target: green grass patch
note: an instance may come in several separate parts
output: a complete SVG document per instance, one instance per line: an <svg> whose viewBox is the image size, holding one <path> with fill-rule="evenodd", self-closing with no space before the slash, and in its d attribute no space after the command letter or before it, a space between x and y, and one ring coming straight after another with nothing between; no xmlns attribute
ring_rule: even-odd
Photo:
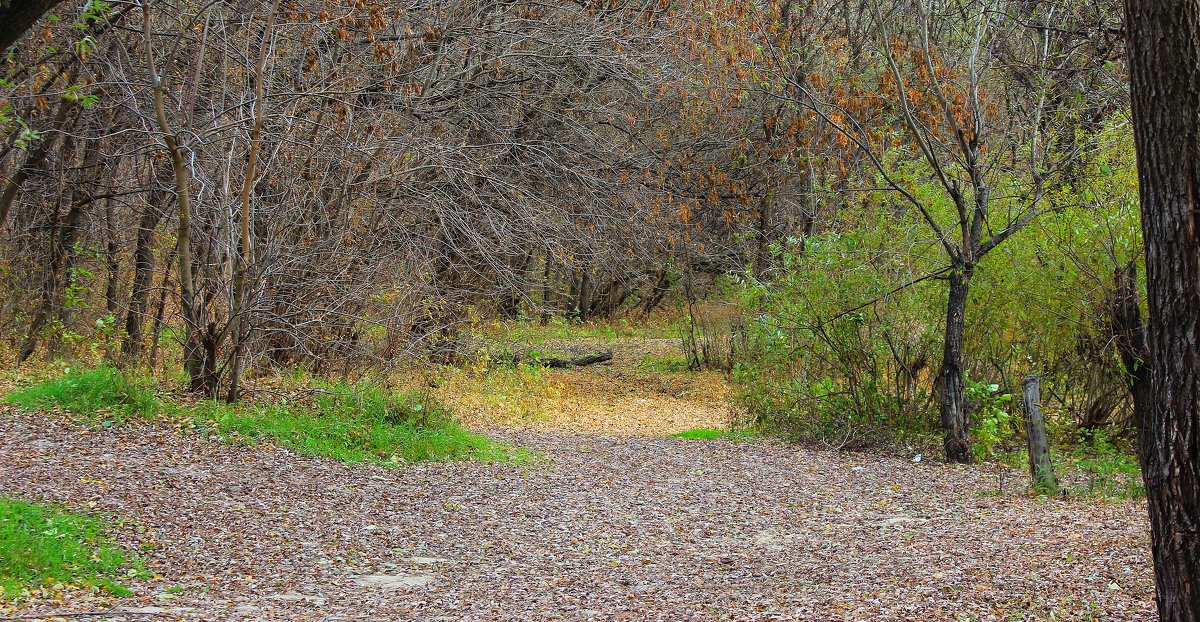
<svg viewBox="0 0 1200 622"><path fill-rule="evenodd" d="M720 439L738 441L747 441L751 440L756 436L748 430L734 431L722 430L707 428L697 428L678 432L668 436L672 438L679 438L693 440L716 440Z"/></svg>
<svg viewBox="0 0 1200 622"><path fill-rule="evenodd" d="M6 599L20 598L24 591L44 586L69 586L93 588L118 596L130 595L129 590L114 581L118 578L139 570L136 561L118 547L105 535L103 522L96 518L74 513L58 508L0 496L0 596Z"/></svg>
<svg viewBox="0 0 1200 622"><path fill-rule="evenodd" d="M372 462L386 464L473 459L488 462L525 462L532 458L532 454L463 429L444 406L425 393L396 391L368 383L334 384L311 381L305 400L264 404L228 404L207 401L192 405L157 399L152 381L106 366L68 372L24 387L5 396L4 400L27 410L59 408L72 414L85 425L114 425L134 416L150 417L161 414L213 435L251 441L268 440L280 443L300 453L354 463Z"/></svg>
<svg viewBox="0 0 1200 622"><path fill-rule="evenodd" d="M1135 499L1146 496L1140 468L1132 447L1127 443L1114 442L1109 433L1104 429L1094 431L1089 438L1081 439L1070 453L1066 454L1061 461L1069 472L1079 474L1074 485L1074 493L1099 498L1122 499Z"/></svg>
<svg viewBox="0 0 1200 622"><path fill-rule="evenodd" d="M62 375L29 385L5 395L4 401L27 410L59 408L76 416L86 423L119 423L133 416L147 417L156 414L163 406L155 395L153 383L147 379L128 374L108 365L86 369L67 369Z"/></svg>
<svg viewBox="0 0 1200 622"><path fill-rule="evenodd" d="M286 404L266 406L249 406L204 402L191 410L198 425L213 427L218 433L248 440L270 439L305 455L320 456L351 463L367 462L396 465L406 463L468 459L487 462L527 462L533 457L531 453L468 431L455 422L446 409L429 395L417 392L391 391L368 383L332 385L318 393L311 404Z"/></svg>
<svg viewBox="0 0 1200 622"><path fill-rule="evenodd" d="M647 354L638 365L640 370L656 373L678 373L691 371L689 367L689 361L683 356L659 356Z"/></svg>

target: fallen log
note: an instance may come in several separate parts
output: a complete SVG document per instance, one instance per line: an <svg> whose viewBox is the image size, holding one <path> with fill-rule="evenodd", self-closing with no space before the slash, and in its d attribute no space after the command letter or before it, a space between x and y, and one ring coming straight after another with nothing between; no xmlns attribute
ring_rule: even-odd
<svg viewBox="0 0 1200 622"><path fill-rule="evenodd" d="M593 365L611 361L614 353L610 350L593 354L570 358L542 357L529 360L528 363L543 366L549 368L558 368L558 369Z"/></svg>

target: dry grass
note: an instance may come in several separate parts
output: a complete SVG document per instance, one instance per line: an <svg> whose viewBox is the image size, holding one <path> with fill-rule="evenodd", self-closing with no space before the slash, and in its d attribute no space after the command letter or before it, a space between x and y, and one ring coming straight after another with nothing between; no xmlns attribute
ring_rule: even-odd
<svg viewBox="0 0 1200 622"><path fill-rule="evenodd" d="M433 379L433 393L454 410L462 422L473 427L506 427L552 431L571 431L612 436L657 436L694 428L727 428L731 415L730 389L725 375L717 372L664 371L653 363L681 356L677 339L630 339L607 341L588 339L547 341L543 351L575 353L612 349L615 355L611 364L565 370L540 369L528 366L502 367L471 371L452 369L439 371Z"/></svg>

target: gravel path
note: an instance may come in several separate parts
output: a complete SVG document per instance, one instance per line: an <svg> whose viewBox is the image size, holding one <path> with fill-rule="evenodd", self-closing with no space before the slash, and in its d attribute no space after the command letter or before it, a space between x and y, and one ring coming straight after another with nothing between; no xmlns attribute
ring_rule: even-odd
<svg viewBox="0 0 1200 622"><path fill-rule="evenodd" d="M524 467L464 463L389 470L304 458L273 447L230 447L146 424L93 433L46 416L0 416L0 493L94 508L126 519L117 534L125 545L139 548L155 578L131 582L135 597L100 603L85 599L34 603L16 614L112 608L161 616L127 615L102 619L291 620L1007 620L1014 619L1153 620L1147 537L1142 504L1034 499L1009 491L999 496L995 472L759 443L704 442L657 438L614 438L508 431L508 440L541 451L549 460Z"/></svg>

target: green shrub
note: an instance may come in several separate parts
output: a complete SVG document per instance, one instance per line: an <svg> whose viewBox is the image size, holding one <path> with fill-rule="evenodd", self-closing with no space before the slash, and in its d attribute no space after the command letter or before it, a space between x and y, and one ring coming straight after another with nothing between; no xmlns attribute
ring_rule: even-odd
<svg viewBox="0 0 1200 622"><path fill-rule="evenodd" d="M1085 492L1091 496L1124 499L1138 498L1145 496L1145 491L1140 468L1131 448L1119 446L1111 440L1110 434L1104 429L1092 431L1086 442L1080 444L1067 458L1067 467L1081 472L1086 480Z"/></svg>
<svg viewBox="0 0 1200 622"><path fill-rule="evenodd" d="M972 449L976 460L986 460L995 456L998 446L1010 440L1014 435L1014 430L1010 424L1011 418L1007 410L1013 399L1013 394L1001 393L999 384L987 384L973 381L967 376L966 381L965 396L971 406L971 434L973 441Z"/></svg>
<svg viewBox="0 0 1200 622"><path fill-rule="evenodd" d="M944 251L921 215L888 192L857 192L838 196L837 207L828 206L831 226L801 240L788 240L772 246L769 267L742 275L739 302L749 335L749 346L740 352L734 372L740 397L761 425L834 445L940 434L938 395L947 297ZM997 385L996 397L1013 391L1027 373L1042 376L1048 428L1060 446L1079 430L1129 422L1128 376L1114 350L1106 298L1114 269L1141 254L1135 164L1128 132L1113 126L1096 137L1096 149L1078 164L1089 169L1076 182L1048 186L1045 213L976 265L966 310L963 365L983 387ZM1020 431L986 403L972 423L977 457L992 455ZM909 161L898 172L935 221L955 222L955 210L939 188L927 186L928 171ZM1017 192L999 200L1000 189L1018 180L995 184L994 215L1016 208ZM888 184L866 178L865 186L883 187ZM983 402L994 402L993 396L976 395Z"/></svg>
<svg viewBox="0 0 1200 622"><path fill-rule="evenodd" d="M760 427L835 446L886 441L896 436L929 433L937 423L929 383L938 344L939 310L926 299L926 289L937 285L923 284L887 295L893 284L871 263L889 259L881 252L874 255L865 249L882 247L900 235L881 222L879 231L828 234L807 240L802 249L796 241L773 247L773 268L769 282L748 274L743 278L740 297L747 338L733 373L740 396ZM862 304L878 297L878 304Z"/></svg>
<svg viewBox="0 0 1200 622"><path fill-rule="evenodd" d="M137 570L136 562L104 535L104 524L95 518L73 513L57 508L0 496L0 596L11 599L20 597L24 590L46 584L92 587L117 595L128 595L130 591L113 581L130 569Z"/></svg>

